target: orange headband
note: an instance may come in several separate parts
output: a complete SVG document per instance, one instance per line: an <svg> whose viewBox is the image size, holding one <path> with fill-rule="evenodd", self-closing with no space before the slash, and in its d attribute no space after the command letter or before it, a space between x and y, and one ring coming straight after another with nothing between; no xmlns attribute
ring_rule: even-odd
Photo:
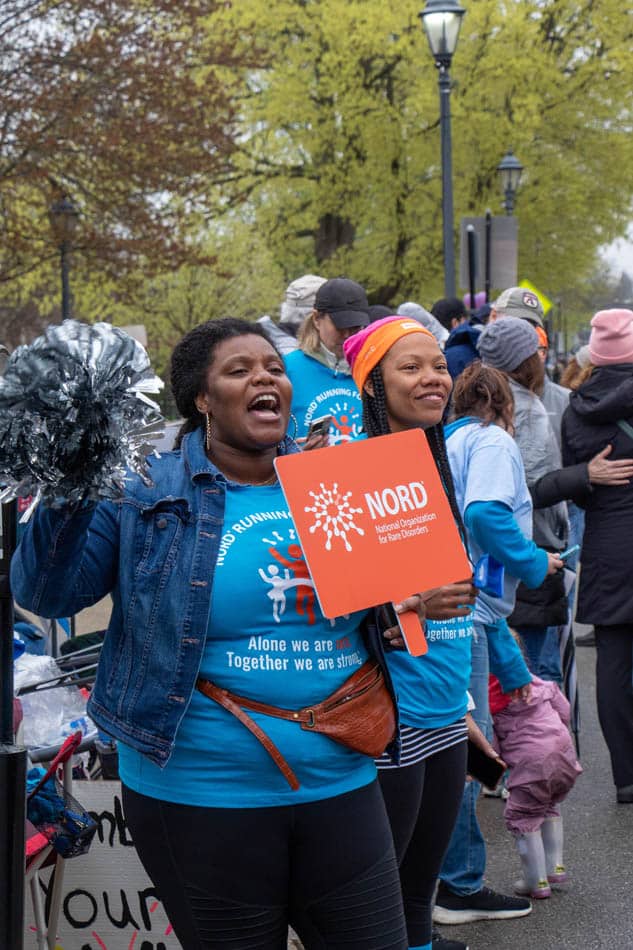
<svg viewBox="0 0 633 950"><path fill-rule="evenodd" d="M437 343L435 338L431 332L416 321L410 318L404 318L383 324L368 334L357 354L352 367L352 375L360 393L371 371L382 359L387 352L400 338L413 333L423 333Z"/></svg>
<svg viewBox="0 0 633 950"><path fill-rule="evenodd" d="M534 326L539 340L539 346L546 348L549 348L549 343L547 335L545 329L539 326Z"/></svg>

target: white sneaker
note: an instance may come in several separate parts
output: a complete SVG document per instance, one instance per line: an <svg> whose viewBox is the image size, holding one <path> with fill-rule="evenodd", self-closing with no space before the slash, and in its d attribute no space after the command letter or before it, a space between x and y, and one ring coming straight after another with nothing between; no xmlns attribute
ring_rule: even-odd
<svg viewBox="0 0 633 950"><path fill-rule="evenodd" d="M526 896L535 899L545 899L551 897L551 889L547 879L539 880L535 888L530 889L527 884L522 878L514 882L513 888L515 893L521 896Z"/></svg>
<svg viewBox="0 0 633 950"><path fill-rule="evenodd" d="M509 793L506 787L501 783L494 789L490 789L484 786L482 787L483 795L487 797L492 797L499 798L503 800L507 800L509 796Z"/></svg>

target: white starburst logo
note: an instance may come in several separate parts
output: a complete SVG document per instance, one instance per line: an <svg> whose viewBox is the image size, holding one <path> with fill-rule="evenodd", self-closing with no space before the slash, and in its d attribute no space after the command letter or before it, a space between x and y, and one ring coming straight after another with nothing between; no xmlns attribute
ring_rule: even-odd
<svg viewBox="0 0 633 950"><path fill-rule="evenodd" d="M314 501L313 506L306 506L304 511L314 515L314 524L309 527L311 535L321 529L326 535L325 547L328 551L332 549L332 538L340 538L344 544L347 551L351 551L352 547L348 539L348 533L353 530L363 537L365 531L354 523L354 515L361 514L364 509L351 507L349 500L353 492L340 493L336 482L331 489L320 483L320 492L308 492Z"/></svg>

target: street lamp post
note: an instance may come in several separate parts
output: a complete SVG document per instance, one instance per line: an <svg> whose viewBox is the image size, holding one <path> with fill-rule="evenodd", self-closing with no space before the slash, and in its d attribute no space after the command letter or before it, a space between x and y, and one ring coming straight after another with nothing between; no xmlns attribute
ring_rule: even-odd
<svg viewBox="0 0 633 950"><path fill-rule="evenodd" d="M512 149L509 149L497 167L497 171L499 175L504 196L504 201L503 205L507 216L512 216L514 211L516 193L520 184L523 167L520 162L513 153Z"/></svg>
<svg viewBox="0 0 633 950"><path fill-rule="evenodd" d="M69 319L71 315L71 300L69 274L69 257L73 239L78 225L79 212L69 197L65 195L53 203L49 210L49 218L54 236L58 245L60 253L61 275L61 301L62 319Z"/></svg>
<svg viewBox="0 0 633 950"><path fill-rule="evenodd" d="M444 261L445 297L455 297L455 270L452 177L450 94L451 89L450 70L451 61L456 48L462 19L466 11L456 0L427 0L424 10L420 14L421 19L438 72L440 103L441 162L442 170L443 257Z"/></svg>

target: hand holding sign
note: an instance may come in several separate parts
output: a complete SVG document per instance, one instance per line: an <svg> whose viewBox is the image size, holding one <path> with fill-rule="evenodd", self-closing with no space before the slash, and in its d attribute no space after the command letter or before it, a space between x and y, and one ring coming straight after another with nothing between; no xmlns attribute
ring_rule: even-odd
<svg viewBox="0 0 633 950"><path fill-rule="evenodd" d="M465 580L445 586L434 592L430 592L431 596L426 599L427 609L426 613L429 619L438 620L446 620L461 616L468 616L471 612L477 596L477 592L470 578Z"/></svg>
<svg viewBox="0 0 633 950"><path fill-rule="evenodd" d="M417 594L401 603L393 605L393 614L387 621L392 625L382 633L384 637L394 649L406 648L413 656L424 655L428 650L423 624L426 619L439 620L446 620L469 615L475 602L477 593L471 581L468 580Z"/></svg>
<svg viewBox="0 0 633 950"><path fill-rule="evenodd" d="M430 591L422 592L405 599L402 603L381 605L380 612L380 618L384 627L383 637L393 649L405 649L411 654L416 656L425 654L428 650L428 646L424 633L424 622L427 617L426 601L438 593L438 588Z"/></svg>

